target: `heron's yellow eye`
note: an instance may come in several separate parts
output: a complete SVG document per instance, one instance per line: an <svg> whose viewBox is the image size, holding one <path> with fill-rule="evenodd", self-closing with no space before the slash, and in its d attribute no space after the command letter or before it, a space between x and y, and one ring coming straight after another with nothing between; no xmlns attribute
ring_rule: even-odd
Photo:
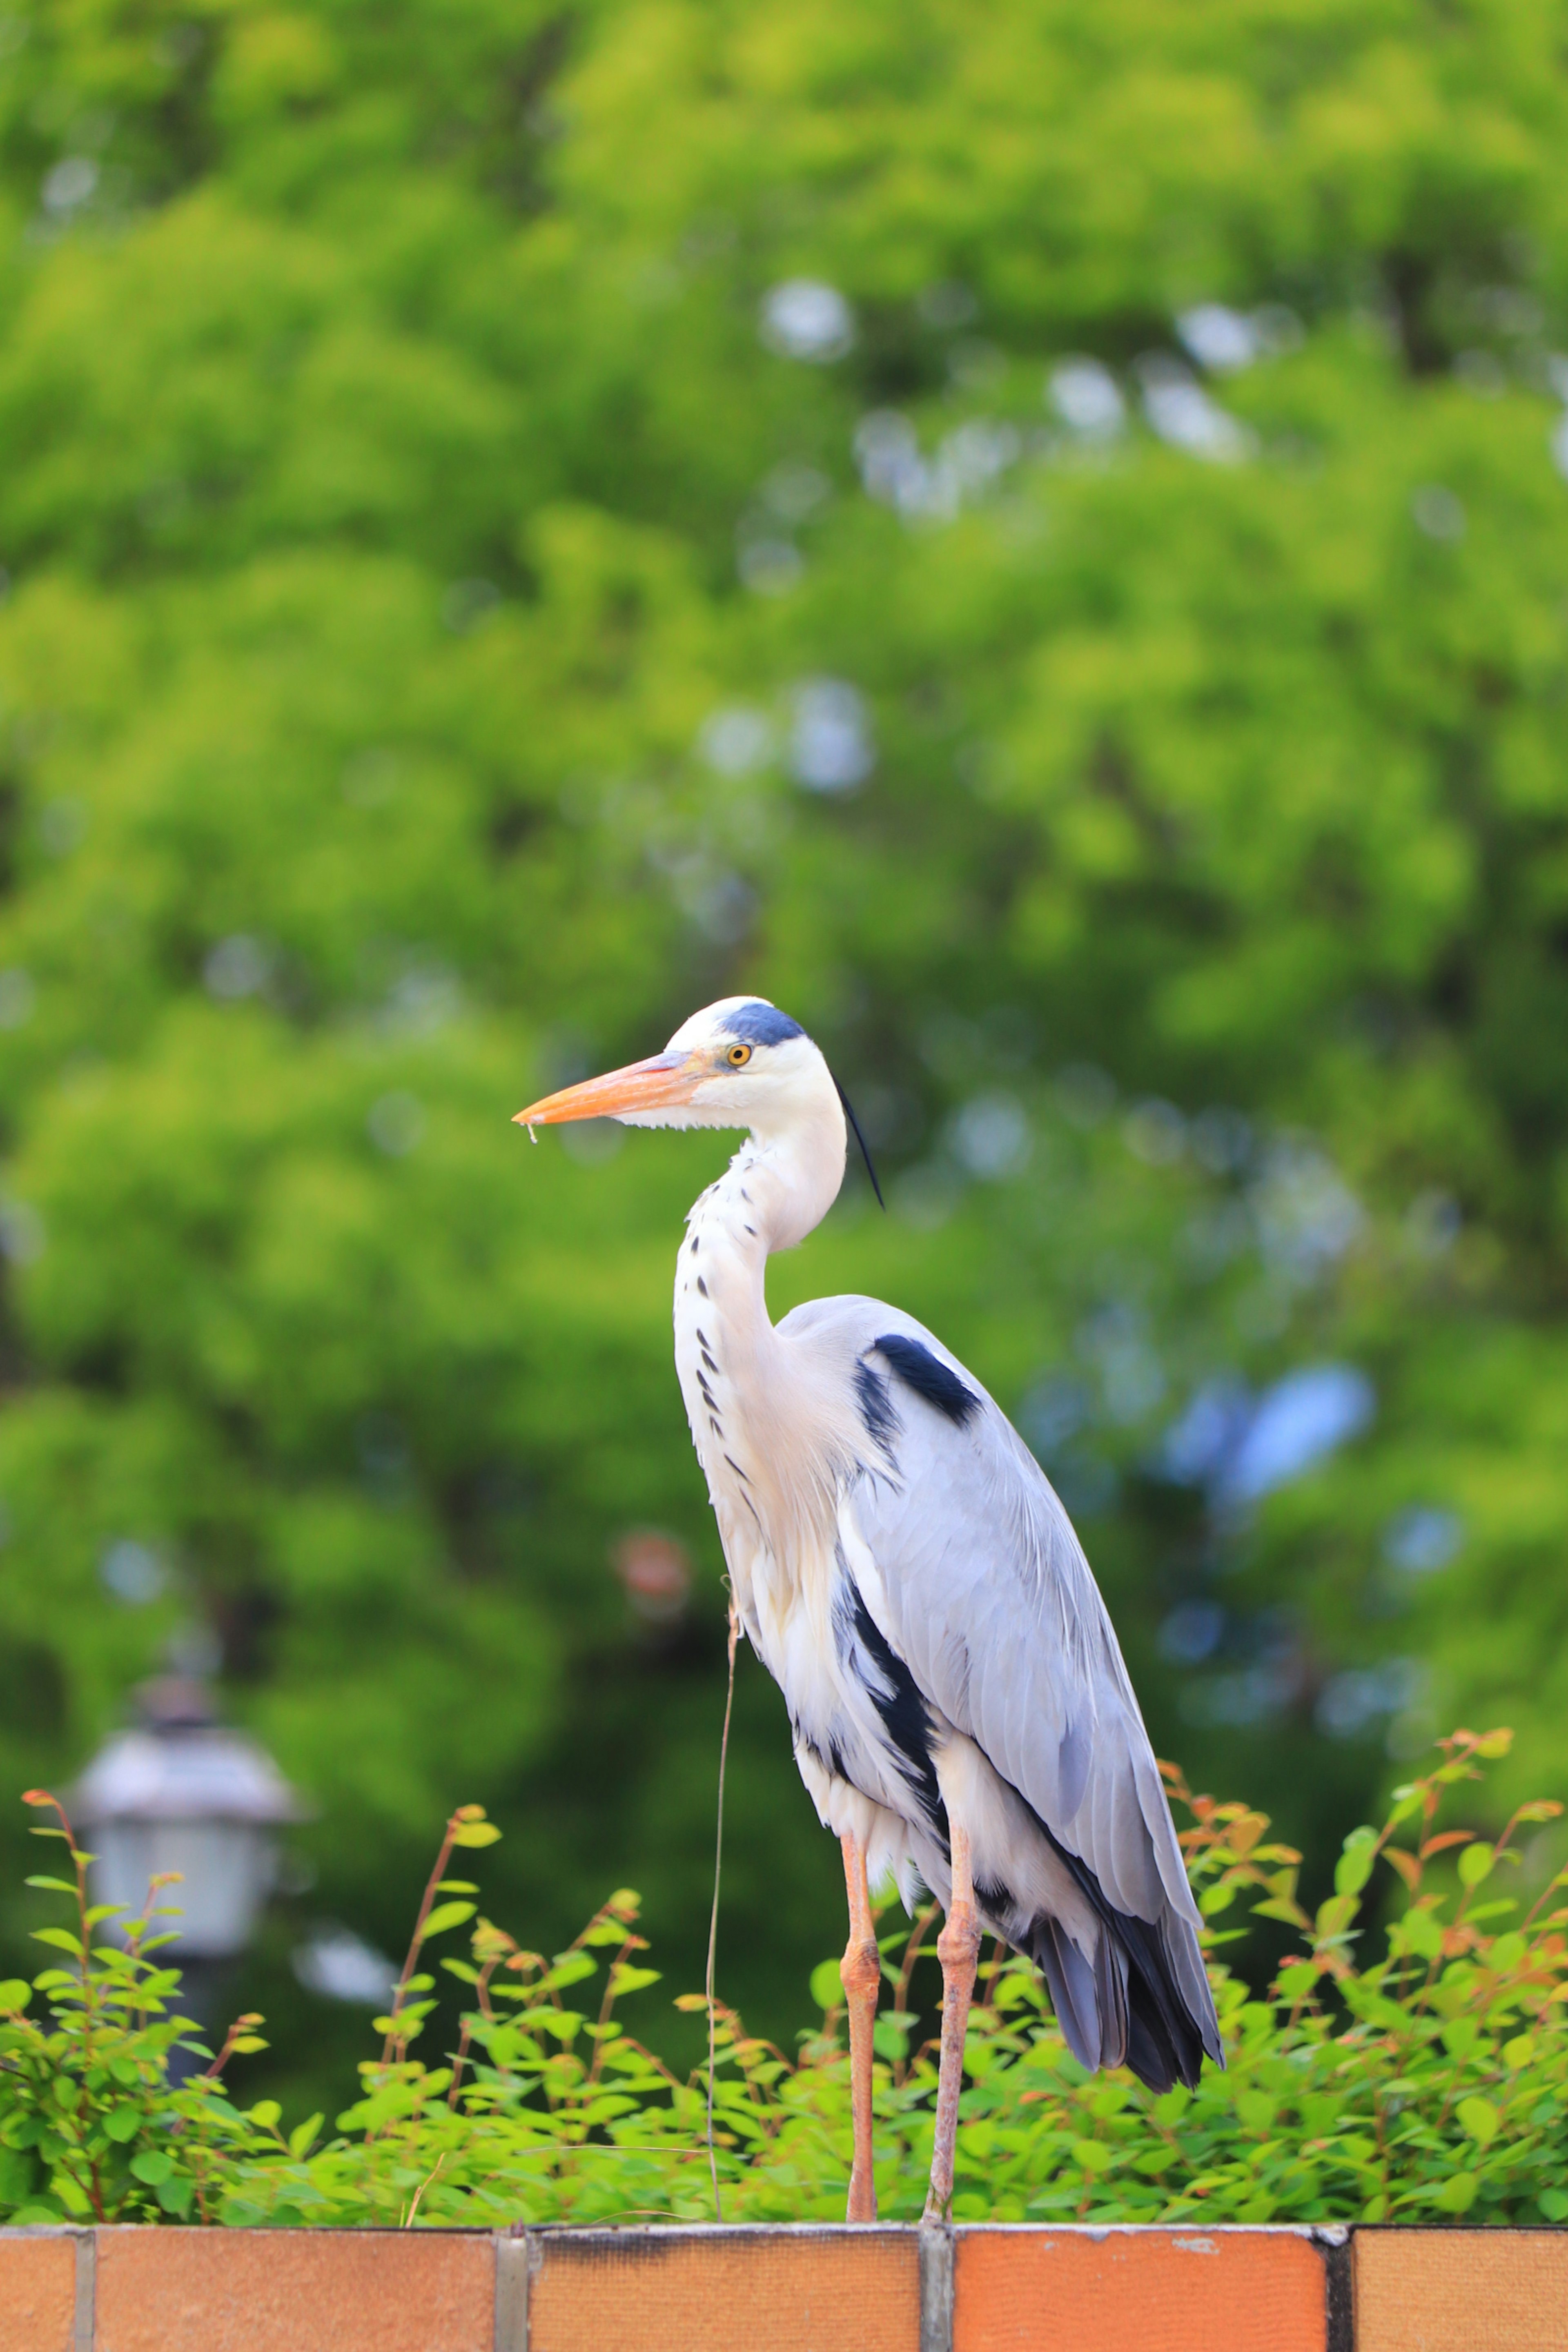
<svg viewBox="0 0 1568 2352"><path fill-rule="evenodd" d="M742 1043L735 1045L730 1048L726 1056L727 1061L731 1067L738 1068L743 1067L752 1058L752 1049L750 1045Z"/></svg>

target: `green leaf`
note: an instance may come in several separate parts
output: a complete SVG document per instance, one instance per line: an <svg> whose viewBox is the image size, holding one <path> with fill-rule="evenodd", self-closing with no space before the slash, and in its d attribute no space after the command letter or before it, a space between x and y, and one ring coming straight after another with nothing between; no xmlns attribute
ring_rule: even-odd
<svg viewBox="0 0 1568 2352"><path fill-rule="evenodd" d="M499 1841L503 1832L489 1821L462 1825L455 1833L453 1842L455 1845L466 1848L479 1848L488 1846Z"/></svg>
<svg viewBox="0 0 1568 2352"><path fill-rule="evenodd" d="M552 1990L562 1990L593 1976L597 1973L597 1964L587 1952L568 1952L558 1957L542 1983L542 1988Z"/></svg>
<svg viewBox="0 0 1568 2352"><path fill-rule="evenodd" d="M1467 1846L1460 1852L1457 1867L1461 1883L1468 1887L1477 1887L1489 1875L1494 1864L1494 1848L1489 1844L1477 1842Z"/></svg>
<svg viewBox="0 0 1568 2352"><path fill-rule="evenodd" d="M276 2101L265 2099L256 2103L247 2112L249 2121L262 2130L272 2131L280 2121L281 2107Z"/></svg>
<svg viewBox="0 0 1568 2352"><path fill-rule="evenodd" d="M451 1901L434 1907L426 1919L423 1932L426 1939L438 1936L475 1916L476 1906L468 1901Z"/></svg>
<svg viewBox="0 0 1568 2352"><path fill-rule="evenodd" d="M124 2145L133 2139L148 2119L143 2109L129 2103L122 2103L116 2105L103 2121L103 2128L110 2139Z"/></svg>
<svg viewBox="0 0 1568 2352"><path fill-rule="evenodd" d="M50 1927L31 1931L32 1939L68 1952L79 1958L82 1951L80 1940L75 1934L63 1928Z"/></svg>
<svg viewBox="0 0 1568 2352"><path fill-rule="evenodd" d="M889 2011L879 2014L873 2026L873 2041L877 2055L891 2063L900 2062L907 2054L908 2035L917 2021L909 2012L895 2012Z"/></svg>
<svg viewBox="0 0 1568 2352"><path fill-rule="evenodd" d="M1270 1897L1251 1906L1253 1916L1278 1920L1294 1927L1304 1928L1310 1925L1306 1915L1300 1906L1292 1900Z"/></svg>
<svg viewBox="0 0 1568 2352"><path fill-rule="evenodd" d="M1356 1917L1358 1906L1353 1895L1335 1895L1320 1905L1315 1916L1316 1932L1320 1939L1331 1939L1342 1934Z"/></svg>
<svg viewBox="0 0 1568 2352"><path fill-rule="evenodd" d="M26 1877L24 1883L29 1887L58 1892L73 1898L77 1896L79 1891L75 1883L47 1875L34 1874Z"/></svg>
<svg viewBox="0 0 1568 2352"><path fill-rule="evenodd" d="M661 1980L662 1971L625 1964L617 1964L611 1970L610 1982L612 1992L617 1998L637 1991Z"/></svg>
<svg viewBox="0 0 1568 2352"><path fill-rule="evenodd" d="M1464 2131L1484 2147L1489 2146L1497 2134L1500 2120L1500 2112L1491 2101L1481 2095L1473 2095L1459 2101L1456 2111Z"/></svg>
<svg viewBox="0 0 1568 2352"><path fill-rule="evenodd" d="M1345 1840L1343 1849L1335 1868L1334 1883L1336 1893L1342 1896L1358 1895L1369 1880L1375 1861L1376 1832L1363 1826L1352 1832Z"/></svg>
<svg viewBox="0 0 1568 2352"><path fill-rule="evenodd" d="M32 1988L23 1979L0 1979L0 2013L20 2013L26 2009L31 1999Z"/></svg>
<svg viewBox="0 0 1568 2352"><path fill-rule="evenodd" d="M1440 1957L1443 1944L1443 1929L1440 1922L1429 1908L1409 1910L1398 1924L1402 1939L1406 1948L1420 1958L1431 1960Z"/></svg>
<svg viewBox="0 0 1568 2352"><path fill-rule="evenodd" d="M1475 2201L1478 2185L1476 2176L1467 2172L1458 2172L1448 2178L1432 2194L1430 2201L1441 2210L1456 2213L1467 2212Z"/></svg>
<svg viewBox="0 0 1568 2352"><path fill-rule="evenodd" d="M816 2007L824 2011L842 2007L845 1999L838 1959L831 1958L818 1963L812 1970L809 1980L810 1996Z"/></svg>
<svg viewBox="0 0 1568 2352"><path fill-rule="evenodd" d="M174 2168L173 2158L160 2149L141 2150L131 2158L129 2168L132 2175L146 2185L155 2187L171 2177Z"/></svg>
<svg viewBox="0 0 1568 2352"><path fill-rule="evenodd" d="M319 2133L323 2120L322 2113L318 2112L289 2133L288 2143L290 2154L296 2160L303 2158Z"/></svg>

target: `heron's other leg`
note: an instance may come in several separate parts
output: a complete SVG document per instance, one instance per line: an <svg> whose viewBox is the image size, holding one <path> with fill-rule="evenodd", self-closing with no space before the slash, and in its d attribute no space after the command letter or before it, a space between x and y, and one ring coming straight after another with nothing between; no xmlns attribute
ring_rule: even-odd
<svg viewBox="0 0 1568 2352"><path fill-rule="evenodd" d="M929 2192L923 2217L928 2222L943 2221L952 2191L955 2146L966 2032L981 1941L981 1930L974 1906L968 1832L952 1821L952 1897L936 1949L943 1972L943 2000L937 2110Z"/></svg>
<svg viewBox="0 0 1568 2352"><path fill-rule="evenodd" d="M850 2223L875 2221L877 2213L873 2163L873 2032L880 1979L880 1961L869 1897L865 1847L849 1832L841 1839L850 1918L849 1937L840 1967L849 2020L853 2134L853 2158L846 2218Z"/></svg>

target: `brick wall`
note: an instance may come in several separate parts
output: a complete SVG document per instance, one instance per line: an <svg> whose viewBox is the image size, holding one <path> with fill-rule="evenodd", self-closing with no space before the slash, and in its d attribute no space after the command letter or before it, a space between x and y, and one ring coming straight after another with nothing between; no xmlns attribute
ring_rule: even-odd
<svg viewBox="0 0 1568 2352"><path fill-rule="evenodd" d="M0 2352L1563 2352L1568 2346L1568 2231L976 2228L935 2231L800 2227L514 2232L148 2229L0 2231Z"/></svg>

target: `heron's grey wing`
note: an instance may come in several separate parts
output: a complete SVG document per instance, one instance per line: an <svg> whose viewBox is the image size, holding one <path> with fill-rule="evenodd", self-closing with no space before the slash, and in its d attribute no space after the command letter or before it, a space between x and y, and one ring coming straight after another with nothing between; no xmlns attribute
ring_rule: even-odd
<svg viewBox="0 0 1568 2352"><path fill-rule="evenodd" d="M1156 1762L1105 1606L1068 1515L1025 1444L974 1378L912 1319L869 1300L822 1301L781 1327L828 1349L853 1346L861 1407L887 1431L881 1450L870 1446L845 1506L868 1557L859 1565L868 1608L927 1696L1024 1797L1061 1848L1085 1864L1113 1909L1158 1929L1194 2019L1210 2042L1214 2011L1196 1943L1197 1914Z"/></svg>
<svg viewBox="0 0 1568 2352"><path fill-rule="evenodd" d="M996 1406L975 1388L980 1405L963 1426L894 1382L893 1473L864 1476L850 1497L854 1516L879 1574L887 1619L883 1630L929 1696L1028 1801L1059 1843L1088 1864L1115 1908L1152 1922L1168 1905L1196 1921L1194 1906L1153 1755L1105 1606L1063 1506Z"/></svg>

